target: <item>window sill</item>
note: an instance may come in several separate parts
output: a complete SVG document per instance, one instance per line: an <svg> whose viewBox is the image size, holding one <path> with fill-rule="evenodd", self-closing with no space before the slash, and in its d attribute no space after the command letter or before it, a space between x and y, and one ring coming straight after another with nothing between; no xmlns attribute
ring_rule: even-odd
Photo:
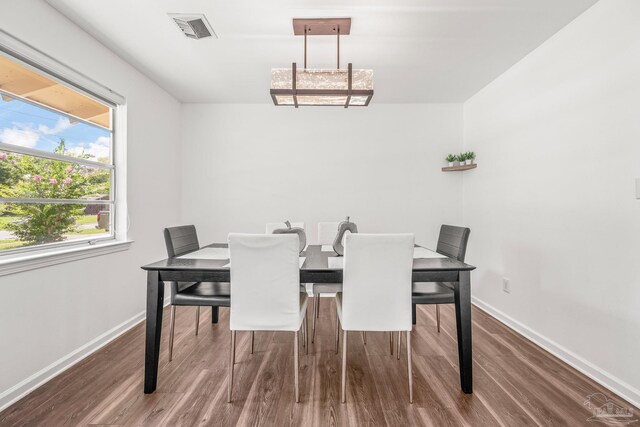
<svg viewBox="0 0 640 427"><path fill-rule="evenodd" d="M109 242L65 248L58 248L49 250L37 251L33 253L17 255L5 258L0 257L0 276L3 276L45 267L108 254L128 250L133 241L117 241L111 240Z"/></svg>

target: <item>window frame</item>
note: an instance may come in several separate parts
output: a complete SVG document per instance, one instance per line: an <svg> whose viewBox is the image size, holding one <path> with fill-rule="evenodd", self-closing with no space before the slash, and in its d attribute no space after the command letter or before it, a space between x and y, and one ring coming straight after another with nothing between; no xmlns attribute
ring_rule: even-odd
<svg viewBox="0 0 640 427"><path fill-rule="evenodd" d="M0 29L0 54L24 66L66 86L73 90L107 105L111 108L111 161L107 169L111 170L111 185L109 201L110 207L111 235L74 241L58 242L5 250L0 253L0 276L16 272L39 267L94 256L81 253L86 250L101 254L127 249L132 241L127 240L128 224L126 185L127 162L126 155L126 124L127 110L126 99L120 94L62 63ZM105 164L97 165L89 160L81 160L29 148L0 143L0 149L20 154L40 157L97 167L105 168ZM51 263L38 260L43 257L50 258ZM12 264L24 264L24 269ZM50 108L36 103L30 102L43 108ZM61 115L65 113L52 109ZM18 98L28 103L31 101Z"/></svg>

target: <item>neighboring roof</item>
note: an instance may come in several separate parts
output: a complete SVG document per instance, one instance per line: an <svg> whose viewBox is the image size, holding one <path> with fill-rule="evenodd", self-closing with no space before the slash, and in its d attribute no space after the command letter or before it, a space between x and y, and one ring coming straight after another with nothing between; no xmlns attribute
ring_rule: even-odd
<svg viewBox="0 0 640 427"><path fill-rule="evenodd" d="M107 129L111 129L111 114L110 107L41 74L17 62L0 55L0 93L6 102L14 98L27 100L54 109L71 117L92 123Z"/></svg>

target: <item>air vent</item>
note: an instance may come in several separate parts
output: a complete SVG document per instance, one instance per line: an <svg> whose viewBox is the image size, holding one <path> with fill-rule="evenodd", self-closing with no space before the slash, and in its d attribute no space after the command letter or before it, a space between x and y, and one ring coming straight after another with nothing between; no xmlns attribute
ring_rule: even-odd
<svg viewBox="0 0 640 427"><path fill-rule="evenodd" d="M176 14L170 13L169 15L178 26L185 36L189 38L198 39L213 36L217 39L217 36L211 27L206 18L203 14Z"/></svg>

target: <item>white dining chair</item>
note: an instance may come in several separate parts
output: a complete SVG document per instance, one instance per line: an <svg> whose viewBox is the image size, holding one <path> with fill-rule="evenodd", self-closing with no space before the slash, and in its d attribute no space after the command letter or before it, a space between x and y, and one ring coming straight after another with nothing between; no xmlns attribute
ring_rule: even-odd
<svg viewBox="0 0 640 427"><path fill-rule="evenodd" d="M270 223L266 223L265 233L268 234L273 234L274 230L283 228L287 228L286 224L283 222L274 222ZM301 228L306 230L304 222L292 222L291 225L292 228Z"/></svg>
<svg viewBox="0 0 640 427"><path fill-rule="evenodd" d="M330 294L334 295L341 290L341 284L329 283L314 283L312 289L314 300L314 307L312 321L312 327L311 342L313 343L315 339L316 325L317 318L319 318L320 308L320 298L322 294ZM318 244L324 246L332 246L338 233L339 222L319 222L317 226L318 238Z"/></svg>
<svg viewBox="0 0 640 427"><path fill-rule="evenodd" d="M231 233L228 238L230 257L230 278L231 288L230 321L231 339L229 365L228 402L232 401L232 392L235 355L236 331L243 331L289 331L294 332L294 366L295 400L299 403L299 349L299 331L301 326L306 329L305 317L307 302L307 294L299 292L300 281L299 260L299 237L294 234L264 235Z"/></svg>
<svg viewBox="0 0 640 427"><path fill-rule="evenodd" d="M288 227L284 222L274 222L272 223L266 223L265 232L267 234L273 234L273 231L277 229L283 229ZM292 228L303 228L306 232L305 224L304 222L292 222L291 225ZM306 284L302 283L300 285L300 292L308 293ZM306 347L306 338L304 341ZM253 335L252 337L252 345L253 343ZM304 333L306 334L306 330Z"/></svg>
<svg viewBox="0 0 640 427"><path fill-rule="evenodd" d="M414 236L410 234L354 234L347 235L345 242L345 252L343 264L343 290L336 295L336 303L338 319L336 341L338 345L340 326L343 330L341 388L341 402L346 402L346 374L348 331L374 331L397 332L399 344L401 332L406 331L409 401L413 404L412 379L411 333L412 325L411 298Z"/></svg>

